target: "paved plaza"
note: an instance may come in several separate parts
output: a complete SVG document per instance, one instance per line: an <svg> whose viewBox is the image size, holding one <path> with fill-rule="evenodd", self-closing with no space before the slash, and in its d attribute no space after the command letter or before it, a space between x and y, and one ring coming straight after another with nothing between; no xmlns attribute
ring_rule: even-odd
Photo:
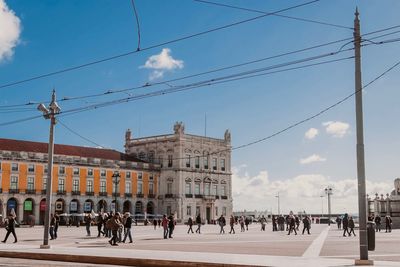
<svg viewBox="0 0 400 267"><path fill-rule="evenodd" d="M240 227L236 226L236 234L228 234L229 230L226 226L226 234L219 235L219 227L214 225L203 225L201 234L187 234L187 226L178 225L172 239L163 240L161 227L154 230L152 226L138 226L133 228L134 244L121 243L116 247L110 246L105 237L97 238L97 227L91 227L92 236L87 237L85 227L60 227L57 240L51 240L51 250L39 249L43 235L43 227L17 228L18 242L14 245L12 235L6 244L0 243L0 254L7 257L6 252L19 252L39 254L61 254L81 256L88 255L99 257L108 257L181 261L210 262L241 265L285 266L297 264L293 266L316 266L309 264L314 263L320 266L350 266L358 256L358 237L343 237L341 231L337 230L335 224L330 227L323 225L312 225L311 235L302 235L300 231L297 235L287 235L287 232L272 232L270 223L265 232L260 231L260 227L257 223L249 226L249 231L240 232ZM395 230L391 233L380 232L376 234L377 242L375 251L370 252L370 259L375 260L376 266L400 266L400 230ZM5 230L1 229L0 234L3 238ZM108 261L99 263L110 264Z"/></svg>

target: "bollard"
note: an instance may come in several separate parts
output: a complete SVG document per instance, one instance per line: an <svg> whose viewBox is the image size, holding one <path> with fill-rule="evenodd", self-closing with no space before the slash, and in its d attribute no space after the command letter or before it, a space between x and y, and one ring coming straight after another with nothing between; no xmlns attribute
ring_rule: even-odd
<svg viewBox="0 0 400 267"><path fill-rule="evenodd" d="M374 251L375 249L375 223L371 221L368 221L367 224L367 232L368 246L368 250L370 251Z"/></svg>

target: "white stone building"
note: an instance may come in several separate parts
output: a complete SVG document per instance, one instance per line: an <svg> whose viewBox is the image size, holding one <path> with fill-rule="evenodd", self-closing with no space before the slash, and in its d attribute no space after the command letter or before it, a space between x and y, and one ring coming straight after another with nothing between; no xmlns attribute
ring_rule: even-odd
<svg viewBox="0 0 400 267"><path fill-rule="evenodd" d="M130 129L126 133L125 150L127 154L149 162L161 164L161 169L159 181L158 212L164 214L174 214L179 222L186 222L189 217L194 218L199 213L204 223L212 223L222 214L229 217L232 213L232 190L231 167L231 138L230 133L227 129L223 139L219 139L188 134L184 133L184 126L182 122L174 124L174 133L170 134L140 138L133 138Z"/></svg>

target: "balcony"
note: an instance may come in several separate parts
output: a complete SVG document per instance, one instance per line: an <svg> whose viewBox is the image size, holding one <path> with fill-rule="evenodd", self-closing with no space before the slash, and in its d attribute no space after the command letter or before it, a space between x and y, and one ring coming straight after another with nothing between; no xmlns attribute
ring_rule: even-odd
<svg viewBox="0 0 400 267"><path fill-rule="evenodd" d="M173 194L165 194L165 198L173 198Z"/></svg>
<svg viewBox="0 0 400 267"><path fill-rule="evenodd" d="M19 193L19 189L9 189L9 194L14 194Z"/></svg>
<svg viewBox="0 0 400 267"><path fill-rule="evenodd" d="M107 197L108 193L107 195L107 192L99 192L99 196L103 196Z"/></svg>
<svg viewBox="0 0 400 267"><path fill-rule="evenodd" d="M155 195L153 193L149 193L148 196L148 198L153 198L151 199L155 198Z"/></svg>
<svg viewBox="0 0 400 267"><path fill-rule="evenodd" d="M128 198L128 197L131 198L132 197L132 193L125 193L125 197Z"/></svg>
<svg viewBox="0 0 400 267"><path fill-rule="evenodd" d="M56 195L66 195L66 191L64 190L57 190Z"/></svg>
<svg viewBox="0 0 400 267"><path fill-rule="evenodd" d="M81 195L81 192L79 191L73 191L72 190L71 195L79 195L77 196Z"/></svg>
<svg viewBox="0 0 400 267"><path fill-rule="evenodd" d="M203 198L203 195L199 194L195 194L195 198Z"/></svg>
<svg viewBox="0 0 400 267"><path fill-rule="evenodd" d="M46 195L46 189L42 190L41 189L41 194L44 195Z"/></svg>
<svg viewBox="0 0 400 267"><path fill-rule="evenodd" d="M115 197L120 197L120 193L113 193L112 196Z"/></svg>
<svg viewBox="0 0 400 267"><path fill-rule="evenodd" d="M216 199L214 195L204 195L203 198L205 200L215 200Z"/></svg>
<svg viewBox="0 0 400 267"><path fill-rule="evenodd" d="M228 199L228 197L226 196L221 196L221 199Z"/></svg>
<svg viewBox="0 0 400 267"><path fill-rule="evenodd" d="M94 192L86 192L85 195L88 196L94 196Z"/></svg>
<svg viewBox="0 0 400 267"><path fill-rule="evenodd" d="M214 197L217 199L221 198L217 195Z"/></svg>
<svg viewBox="0 0 400 267"><path fill-rule="evenodd" d="M142 193L137 193L136 196L138 198L143 198L144 196L144 194Z"/></svg>
<svg viewBox="0 0 400 267"><path fill-rule="evenodd" d="M36 194L36 190L34 189L26 189L25 192L25 194Z"/></svg>
<svg viewBox="0 0 400 267"><path fill-rule="evenodd" d="M193 198L193 194L185 194L185 197L188 198Z"/></svg>

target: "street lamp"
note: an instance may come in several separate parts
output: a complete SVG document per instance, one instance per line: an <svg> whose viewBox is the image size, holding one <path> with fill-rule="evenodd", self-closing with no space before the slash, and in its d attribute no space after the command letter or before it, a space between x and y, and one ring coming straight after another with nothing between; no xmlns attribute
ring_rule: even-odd
<svg viewBox="0 0 400 267"><path fill-rule="evenodd" d="M60 113L60 109L61 110L56 101L56 94L54 88L52 94L52 99L48 107L43 104L42 103L38 105L37 109L42 112L45 119L50 119L50 132L49 136L48 157L48 170L46 188L46 205L44 225L44 231L43 244L39 247L46 249L50 248L49 241L49 229L51 208L52 186L53 161L54 145L54 127L56 123L56 119L55 116Z"/></svg>
<svg viewBox="0 0 400 267"><path fill-rule="evenodd" d="M279 193L278 191L277 196L275 196L278 200L278 215L280 215L280 198Z"/></svg>
<svg viewBox="0 0 400 267"><path fill-rule="evenodd" d="M326 189L325 187L325 193L328 197L328 225L330 225L331 221L331 206L330 197L332 194L332 189L331 187L327 187Z"/></svg>
<svg viewBox="0 0 400 267"><path fill-rule="evenodd" d="M120 181L120 175L119 171L114 171L113 175L112 176L115 190L114 188L114 213L118 212L117 211L117 199L118 185Z"/></svg>
<svg viewBox="0 0 400 267"><path fill-rule="evenodd" d="M323 210L323 205L324 207L323 203L324 205L323 200L324 196L322 195L320 196L321 200L321 217L323 217L324 211Z"/></svg>

